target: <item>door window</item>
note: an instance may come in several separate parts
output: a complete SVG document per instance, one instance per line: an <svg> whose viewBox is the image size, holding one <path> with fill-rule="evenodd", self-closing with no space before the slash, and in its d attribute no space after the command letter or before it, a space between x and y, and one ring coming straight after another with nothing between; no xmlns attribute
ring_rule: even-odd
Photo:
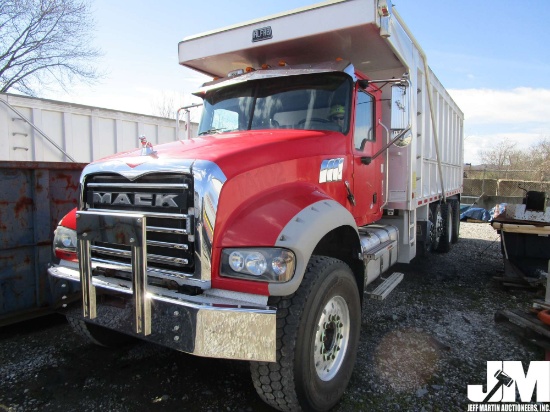
<svg viewBox="0 0 550 412"><path fill-rule="evenodd" d="M359 91L357 97L357 101L355 122L354 145L356 150L362 151L368 141L375 141L374 122L374 98L370 95L362 91Z"/></svg>

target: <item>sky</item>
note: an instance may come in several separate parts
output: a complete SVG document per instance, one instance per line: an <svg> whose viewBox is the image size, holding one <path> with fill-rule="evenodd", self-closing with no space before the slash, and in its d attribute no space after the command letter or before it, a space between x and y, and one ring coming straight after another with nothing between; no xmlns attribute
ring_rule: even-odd
<svg viewBox="0 0 550 412"><path fill-rule="evenodd" d="M516 148L525 149L550 136L550 0L524 0L520 2L509 0L394 0L394 5L426 53L430 67L465 114L465 163L479 164L481 151L490 149L504 139L516 143ZM103 56L97 63L106 76L95 86L77 85L69 92L45 91L40 97L145 114L156 114L165 103L172 103L175 108L201 101L190 94L209 78L178 65L177 45L184 37L293 9L319 3L319 0L279 0L275 1L227 0L214 0L194 2L166 0L147 1L91 0L96 27L95 38L89 40L93 46L102 50Z"/></svg>

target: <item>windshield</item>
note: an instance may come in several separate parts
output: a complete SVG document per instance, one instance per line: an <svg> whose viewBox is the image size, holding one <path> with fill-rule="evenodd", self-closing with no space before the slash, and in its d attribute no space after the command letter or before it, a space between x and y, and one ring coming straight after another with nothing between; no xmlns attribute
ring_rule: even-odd
<svg viewBox="0 0 550 412"><path fill-rule="evenodd" d="M204 107L199 129L199 135L218 133L240 130L285 129L331 130L347 133L349 126L349 119L352 83L351 79L343 73L333 72L270 78L251 81L209 91L204 98Z"/></svg>

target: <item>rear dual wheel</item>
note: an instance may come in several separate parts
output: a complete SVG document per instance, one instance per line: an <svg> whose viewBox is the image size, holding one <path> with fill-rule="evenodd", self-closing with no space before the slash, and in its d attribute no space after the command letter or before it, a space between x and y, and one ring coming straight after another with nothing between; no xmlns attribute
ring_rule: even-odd
<svg viewBox="0 0 550 412"><path fill-rule="evenodd" d="M351 376L356 357L359 337L361 317L361 306L357 284L349 267L342 261L327 257L314 256L310 261L300 288L291 296L270 298L270 303L277 306L277 361L272 363L260 362L251 362L251 373L255 388L262 399L271 406L283 411L326 411L333 407L342 396Z"/></svg>
<svg viewBox="0 0 550 412"><path fill-rule="evenodd" d="M443 217L440 203L430 205L429 210L429 219L431 223L430 228L428 249L431 251L435 251L439 250L439 247L442 236L443 230Z"/></svg>
<svg viewBox="0 0 550 412"><path fill-rule="evenodd" d="M452 243L456 243L459 237L460 223L460 204L458 200L453 199L443 203L435 203L430 205L428 209L428 217L430 224L430 229L425 240L417 242L417 256L424 256L429 252L440 252L445 253L449 251Z"/></svg>
<svg viewBox="0 0 550 412"><path fill-rule="evenodd" d="M443 219L442 226L442 233L437 250L444 253L449 251L452 243L456 243L459 239L460 223L460 202L456 199L451 199L441 205L441 214Z"/></svg>
<svg viewBox="0 0 550 412"><path fill-rule="evenodd" d="M445 203L438 203L430 205L429 210L430 230L428 242L428 250L444 253L449 252L452 244L457 242L459 235L459 226L460 222L459 209L459 204L457 200L450 200Z"/></svg>
<svg viewBox="0 0 550 412"><path fill-rule="evenodd" d="M460 230L460 201L456 199L451 199L450 202L452 210L453 215L453 219L452 234L451 242L454 243L458 242Z"/></svg>
<svg viewBox="0 0 550 412"><path fill-rule="evenodd" d="M437 249L438 253L439 252L445 253L449 251L451 246L453 229L453 212L450 202L440 204L440 208L442 220L440 229L441 233Z"/></svg>

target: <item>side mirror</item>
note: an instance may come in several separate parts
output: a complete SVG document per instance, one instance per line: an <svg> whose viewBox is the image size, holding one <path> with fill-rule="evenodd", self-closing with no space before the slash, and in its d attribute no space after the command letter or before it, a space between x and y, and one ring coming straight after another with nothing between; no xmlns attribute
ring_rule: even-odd
<svg viewBox="0 0 550 412"><path fill-rule="evenodd" d="M369 84L369 80L359 80L358 83L361 88L361 89L366 90L368 88Z"/></svg>
<svg viewBox="0 0 550 412"><path fill-rule="evenodd" d="M410 95L409 97L410 88L402 84L392 84L391 109L391 127L392 135L396 136L411 127L410 112ZM398 146L407 146L412 140L412 134L409 132L404 134L402 138L399 139L394 143Z"/></svg>
<svg viewBox="0 0 550 412"><path fill-rule="evenodd" d="M409 125L409 106L408 89L401 85L392 85L391 110L391 131L400 131L406 129Z"/></svg>

